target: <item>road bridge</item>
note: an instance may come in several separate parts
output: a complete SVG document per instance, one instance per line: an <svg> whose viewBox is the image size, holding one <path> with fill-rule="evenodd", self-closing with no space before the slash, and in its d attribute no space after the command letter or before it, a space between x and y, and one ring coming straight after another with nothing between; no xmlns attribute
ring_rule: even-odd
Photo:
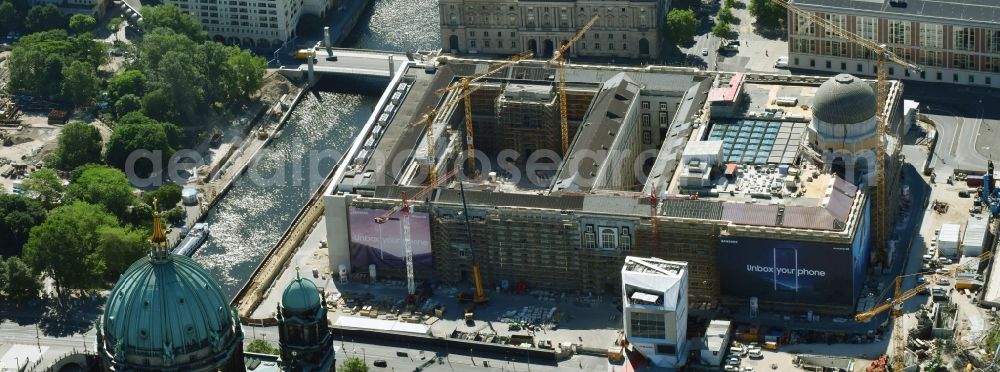
<svg viewBox="0 0 1000 372"><path fill-rule="evenodd" d="M405 53L397 52L359 49L331 48L329 54L326 48L316 48L316 58L314 62L313 70L317 76L330 75L348 75L389 78L399 66L409 60ZM281 70L286 76L305 77L308 73L309 67L307 61L297 60L293 61L282 61L287 63L282 66ZM419 60L422 55L414 55L415 59Z"/></svg>

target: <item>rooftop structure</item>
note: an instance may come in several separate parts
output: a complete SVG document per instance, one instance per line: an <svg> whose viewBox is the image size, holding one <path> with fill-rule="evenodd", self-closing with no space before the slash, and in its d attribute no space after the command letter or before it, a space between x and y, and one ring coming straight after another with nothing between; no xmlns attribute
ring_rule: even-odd
<svg viewBox="0 0 1000 372"><path fill-rule="evenodd" d="M124 273L112 289L105 306L105 311L97 327L98 352L107 370L244 370L242 329L237 315L216 281L199 264L187 257L169 253L166 237L158 216L155 216L149 255L138 260Z"/></svg>
<svg viewBox="0 0 1000 372"><path fill-rule="evenodd" d="M687 295L687 263L659 259L627 256L621 272L622 284L623 317L625 334L630 343L645 357L658 366L663 367L675 367L683 365L686 359Z"/></svg>
<svg viewBox="0 0 1000 372"><path fill-rule="evenodd" d="M885 44L898 56L920 66L924 71L907 71L899 66L889 65L889 78L919 81L957 83L965 85L995 86L1000 75L1000 45L996 41L1000 34L1000 3L992 0L907 0L903 1L883 0L870 1L848 0L791 0L793 6L817 15L878 44ZM871 53L802 17L789 11L788 26L789 65L794 68L875 76L876 62Z"/></svg>
<svg viewBox="0 0 1000 372"><path fill-rule="evenodd" d="M479 177L463 177L464 196L455 180L447 180L411 205L411 241L415 254L416 277L458 282L471 281L471 254L478 258L486 287L519 282L550 289L617 292L626 256L649 256L689 263L691 302L747 304L755 297L761 306L844 314L854 311L869 259L869 188L823 164L807 144L814 100L828 78L705 72L682 68L568 65L566 73L570 146L564 157L557 145L545 145L545 138L559 139L557 110L524 110L522 106L535 101L554 107L553 69L542 62L528 60L475 83L470 97ZM419 116L463 91L458 90L441 97L430 93L463 77L490 69L489 60L446 58L433 75L413 63L394 79L325 194L331 268L347 265L353 271L365 271L374 263L381 277L401 277L405 274L399 220L377 225L371 220L400 203L402 192L412 196L427 187L427 162L420 159L428 143L422 129L409 125ZM465 163L464 106L438 113L435 141L439 180ZM734 84L742 88L720 95L744 102L723 115L713 115L710 90ZM898 83L894 83L886 113L896 129L901 120ZM767 274L768 268L799 265L789 278ZM532 136L503 137L504 128L517 126ZM782 105L778 97L797 101L793 106ZM898 179L889 176L891 191Z"/></svg>

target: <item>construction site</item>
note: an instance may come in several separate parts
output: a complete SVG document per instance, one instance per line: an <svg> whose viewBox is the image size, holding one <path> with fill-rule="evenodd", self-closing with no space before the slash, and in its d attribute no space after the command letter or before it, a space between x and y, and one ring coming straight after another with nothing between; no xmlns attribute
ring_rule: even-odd
<svg viewBox="0 0 1000 372"><path fill-rule="evenodd" d="M663 67L634 68L570 65L561 70L544 61L526 60L503 62L442 57L434 70L416 66L405 68L361 136L325 197L331 272L406 279L409 264L416 280L472 284L476 270L484 287L502 290L543 288L549 290L615 294L620 288L619 272L626 255L649 256L690 263L690 304L713 307L719 304L847 316L855 312L873 261L888 268L893 252L870 251L870 174L874 172L874 150L875 105L873 83L848 76L839 79L707 72ZM893 131L902 131L900 85L892 82L890 99L883 108ZM826 148L840 126L859 132L853 148ZM860 94L872 97L866 107L843 106ZM888 176L887 193L899 196L898 177ZM899 163L889 159L885 175L898 174ZM883 222L893 228L894 214Z"/></svg>

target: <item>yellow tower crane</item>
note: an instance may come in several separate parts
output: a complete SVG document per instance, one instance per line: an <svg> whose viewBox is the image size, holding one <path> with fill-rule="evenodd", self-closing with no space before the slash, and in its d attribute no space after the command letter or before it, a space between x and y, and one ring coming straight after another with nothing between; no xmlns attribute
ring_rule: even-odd
<svg viewBox="0 0 1000 372"><path fill-rule="evenodd" d="M569 135L567 105L567 98L565 78L565 70L564 68L565 58L571 48L596 22L600 18L596 14L588 23L575 34L573 38L563 43L554 53L550 63L555 65L558 72L559 86L561 143L563 156L565 156L569 145Z"/></svg>
<svg viewBox="0 0 1000 372"><path fill-rule="evenodd" d="M992 252L988 251L963 265L956 266L947 275L934 275L930 273L920 273L901 275L895 279L895 293L893 298L868 310L855 314L855 321L866 322L887 310L892 309L893 327L890 347L892 352L891 359L891 370L897 372L903 371L905 367L905 330L902 324L902 306L909 299L917 295L924 289L935 283L940 279L952 279L960 272L966 269L978 269L979 264L992 256ZM902 291L902 282L904 278L917 275L927 275L924 282L907 291Z"/></svg>
<svg viewBox="0 0 1000 372"><path fill-rule="evenodd" d="M488 77L501 71L524 59L531 58L533 54L531 51L526 51L512 57L508 60L500 63L494 68L484 73L468 77L463 77L457 82L449 86L435 91L439 96L459 89L468 90L471 84ZM469 95L464 95L463 99L465 112L466 141L467 151L467 166L470 172L475 171L474 141L474 131L472 119L472 110L471 99Z"/></svg>
<svg viewBox="0 0 1000 372"><path fill-rule="evenodd" d="M885 109L888 98L889 85L887 64L891 62L915 71L921 71L920 67L907 61L893 53L885 44L879 44L847 30L829 21L817 14L802 10L790 4L788 0L770 0L781 6L798 17L803 17L823 26L827 30L848 41L858 44L873 53L877 56L877 83L876 96L877 110L876 114L877 120L876 124L878 141L876 155L876 180L875 215L876 232L875 236L876 262L884 267L889 263L887 248L889 236L888 218L893 212L889 210L887 187L885 176L887 172L885 145L888 124ZM897 145L895 155L900 146Z"/></svg>

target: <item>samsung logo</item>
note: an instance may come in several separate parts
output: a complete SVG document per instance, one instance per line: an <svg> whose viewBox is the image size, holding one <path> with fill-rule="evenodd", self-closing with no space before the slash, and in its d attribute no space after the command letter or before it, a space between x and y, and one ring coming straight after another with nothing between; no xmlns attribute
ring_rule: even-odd
<svg viewBox="0 0 1000 372"><path fill-rule="evenodd" d="M726 244L738 244L738 241L729 239L720 239L721 243Z"/></svg>

